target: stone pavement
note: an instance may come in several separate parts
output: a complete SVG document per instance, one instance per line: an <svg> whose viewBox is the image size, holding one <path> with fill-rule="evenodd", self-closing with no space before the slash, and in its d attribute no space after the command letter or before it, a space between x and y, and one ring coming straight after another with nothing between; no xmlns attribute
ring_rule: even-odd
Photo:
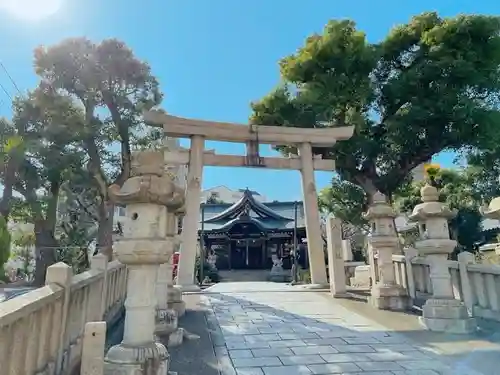
<svg viewBox="0 0 500 375"><path fill-rule="evenodd" d="M320 293L286 285L262 282L249 283L220 283L206 290L203 297L204 303L210 306L208 320L215 352L222 375L307 375L340 374L379 375L396 375L479 374L473 370L436 353L404 336L387 330L383 327L347 309L333 299L326 298ZM489 375L497 374L492 370Z"/></svg>

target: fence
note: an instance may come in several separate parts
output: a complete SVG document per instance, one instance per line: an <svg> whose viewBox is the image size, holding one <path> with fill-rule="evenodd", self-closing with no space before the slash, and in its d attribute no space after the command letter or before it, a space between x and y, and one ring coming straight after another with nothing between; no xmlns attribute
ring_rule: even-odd
<svg viewBox="0 0 500 375"><path fill-rule="evenodd" d="M97 255L92 258L90 270L73 276L71 267L61 262L48 267L45 286L0 304L0 362L5 373L11 375L52 375L71 374L79 365L82 349L82 341L85 325L88 321L102 321L113 322L120 314L126 294L127 268L117 260L109 263L104 255Z"/></svg>
<svg viewBox="0 0 500 375"><path fill-rule="evenodd" d="M458 261L447 260L447 263L451 278L450 280L455 298L463 302L474 317L500 321L500 265L490 265L476 264L473 254L465 252L458 255ZM432 286L430 276L430 260L424 257L418 257L412 248L404 255L393 255L393 260L396 276L396 282L406 288L408 295L416 301L423 301L432 296Z"/></svg>

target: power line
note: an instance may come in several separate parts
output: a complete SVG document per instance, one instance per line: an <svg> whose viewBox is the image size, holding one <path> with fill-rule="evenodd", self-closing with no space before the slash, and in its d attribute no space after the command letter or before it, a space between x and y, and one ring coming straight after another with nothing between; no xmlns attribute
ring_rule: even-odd
<svg viewBox="0 0 500 375"><path fill-rule="evenodd" d="M23 94L20 89L19 87L13 78L10 74L6 67L0 59L0 66L3 70L11 82L12 84L20 95L22 96Z"/></svg>
<svg viewBox="0 0 500 375"><path fill-rule="evenodd" d="M0 81L0 87L7 97L9 97L10 100L13 101L13 97L11 95L2 83Z"/></svg>

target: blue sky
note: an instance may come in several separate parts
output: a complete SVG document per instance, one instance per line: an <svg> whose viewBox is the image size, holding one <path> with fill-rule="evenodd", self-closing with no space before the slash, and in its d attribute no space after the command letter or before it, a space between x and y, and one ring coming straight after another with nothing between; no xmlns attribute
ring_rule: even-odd
<svg viewBox="0 0 500 375"><path fill-rule="evenodd" d="M224 121L246 122L250 113L249 103L265 95L278 83L279 75L277 63L279 59L295 51L311 33L320 31L328 20L334 18L354 19L372 42L382 39L395 24L404 23L414 14L435 10L445 17L462 13L500 14L500 5L497 0L472 1L468 0L425 0L406 2L391 0L372 1L292 0L141 0L61 0L64 4L56 14L40 20L26 20L7 13L0 6L0 58L21 90L29 89L37 83L32 67L32 51L37 45L54 43L66 37L85 36L97 41L104 38L115 37L125 41L135 52L137 56L149 62L166 95L163 106L171 114L186 117ZM204 188L222 184L234 189L247 187L257 191L271 199L292 200L301 198L300 176L298 171L276 171L236 168L206 168L203 177ZM241 154L245 150L243 145L218 142L207 142L207 148L214 148L218 153ZM10 116L10 109L8 97L0 89L0 115ZM316 173L318 189L328 186L332 173ZM0 71L0 81L12 95L17 93L4 72ZM443 166L451 166L453 155L443 154L434 159ZM20 3L27 0L0 0L0 4L10 1ZM263 154L272 154L265 146Z"/></svg>

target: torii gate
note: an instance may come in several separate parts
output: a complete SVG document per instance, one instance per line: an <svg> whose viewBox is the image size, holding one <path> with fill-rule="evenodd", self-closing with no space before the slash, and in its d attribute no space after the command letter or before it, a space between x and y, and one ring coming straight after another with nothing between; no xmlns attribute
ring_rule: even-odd
<svg viewBox="0 0 500 375"><path fill-rule="evenodd" d="M197 290L194 280L194 272L200 211L201 189L203 166L255 167L262 168L300 170L301 174L310 271L312 284L320 286L327 285L327 280L316 188L314 170L335 171L335 161L312 155L312 147L331 147L338 140L348 140L352 135L354 130L353 126L343 127L310 129L290 127L251 125L188 119L169 115L161 110L150 110L143 114L145 123L155 126L163 126L165 136L191 139L190 151L165 151L165 164L170 165L188 165L185 216L183 222L181 255L178 267L177 284L183 291ZM247 144L247 156L219 155L212 151L204 151L204 139ZM295 145L299 151L299 157L260 157L259 152L259 143L275 145Z"/></svg>

